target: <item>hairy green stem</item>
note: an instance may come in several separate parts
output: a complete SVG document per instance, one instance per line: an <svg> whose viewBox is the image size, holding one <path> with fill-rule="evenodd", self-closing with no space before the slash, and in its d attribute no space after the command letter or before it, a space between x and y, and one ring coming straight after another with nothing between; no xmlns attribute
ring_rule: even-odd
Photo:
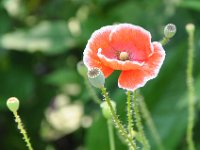
<svg viewBox="0 0 200 150"><path fill-rule="evenodd" d="M18 130L19 128L20 132L23 136L24 142L25 140L26 145L28 148L28 150L33 150L32 145L31 147L30 139L29 139L26 131L23 126L22 122L17 112L18 111L14 112L13 113L15 118L15 122L16 121L18 125Z"/></svg>
<svg viewBox="0 0 200 150"><path fill-rule="evenodd" d="M131 100L131 91L127 91L127 110L128 124L128 128L129 134L131 139L133 139L133 131L132 133L133 129L133 124L132 113L132 109L131 105L132 107Z"/></svg>
<svg viewBox="0 0 200 150"><path fill-rule="evenodd" d="M119 132L122 136L123 137L126 139L124 140L128 142L129 149L130 148L132 150L136 150L136 146L133 140L133 139L130 138L127 132L123 126L118 118L118 116L117 116L115 111L113 107L112 106L111 101L106 90L106 88L102 88L101 91L102 91L102 95L103 95L110 109L113 119L115 125Z"/></svg>
<svg viewBox="0 0 200 150"><path fill-rule="evenodd" d="M107 123L109 136L110 150L115 150L115 145L114 134L112 121L109 119L107 119Z"/></svg>
<svg viewBox="0 0 200 150"><path fill-rule="evenodd" d="M192 74L193 70L193 65L194 47L194 30L187 30L188 32L189 37L188 42L189 47L188 50L187 71L186 69L187 79L188 97L188 118L187 135L187 139L188 149L191 150L195 150L195 148L193 140L193 131L195 114L195 105L194 82Z"/></svg>
<svg viewBox="0 0 200 150"><path fill-rule="evenodd" d="M150 131L152 136L156 143L158 150L164 150L164 147L161 141L161 139L155 126L154 122L150 113L147 107L143 97L140 95L138 95L139 100L138 100L141 111L143 115L143 117L145 120Z"/></svg>
<svg viewBox="0 0 200 150"><path fill-rule="evenodd" d="M138 132L141 139L141 143L143 144L143 149L146 150L150 150L150 146L148 141L145 135L142 124L140 115L139 110L138 104L137 101L137 95L136 90L133 94L133 106L135 114L136 124L137 127L139 132Z"/></svg>

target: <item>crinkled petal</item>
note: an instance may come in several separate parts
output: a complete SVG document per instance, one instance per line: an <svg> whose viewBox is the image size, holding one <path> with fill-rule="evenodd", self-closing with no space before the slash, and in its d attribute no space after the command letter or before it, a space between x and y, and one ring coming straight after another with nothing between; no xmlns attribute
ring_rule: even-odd
<svg viewBox="0 0 200 150"><path fill-rule="evenodd" d="M109 67L104 65L99 59L97 55L98 49L101 47L107 50L108 50L112 47L109 46L109 35L111 31L113 26L105 26L98 30L93 33L89 41L88 42L83 54L83 61L85 65L89 68L98 67L103 72L105 77L108 77L113 71L114 70Z"/></svg>
<svg viewBox="0 0 200 150"><path fill-rule="evenodd" d="M118 80L118 86L121 88L128 90L133 91L136 89L144 86L148 80L150 80L156 77L157 76L162 65L165 57L165 52L161 44L157 42L153 42L154 52L148 59L145 63L140 69L136 70L122 71Z"/></svg>
<svg viewBox="0 0 200 150"><path fill-rule="evenodd" d="M165 58L165 52L162 46L159 42L153 42L154 53L146 60L142 68L146 73L149 79L150 77L151 79L156 77L157 76L162 65Z"/></svg>
<svg viewBox="0 0 200 150"><path fill-rule="evenodd" d="M85 65L90 69L91 68L97 67L97 68L101 69L101 70L106 78L115 70L111 69L113 68L107 67L103 64L102 63L97 56L92 53L90 52L92 51L88 51L86 55L86 51L85 50L84 54L85 52L83 60Z"/></svg>
<svg viewBox="0 0 200 150"><path fill-rule="evenodd" d="M133 25L129 24L119 24L121 25L116 25L114 29L112 31L109 38L111 45L112 48L117 51L125 51L130 53L133 54L131 60L141 60L141 61L149 57L153 51L153 48L151 42L151 37L150 33L146 30L138 26Z"/></svg>
<svg viewBox="0 0 200 150"><path fill-rule="evenodd" d="M132 70L141 68L141 67L144 63L145 62L131 61L130 60L122 61L120 60L107 58L106 56L101 53L102 49L100 48L97 55L102 63L106 66L108 66L114 70Z"/></svg>
<svg viewBox="0 0 200 150"><path fill-rule="evenodd" d="M136 89L144 86L148 80L148 78L146 78L146 75L144 71L140 70L132 70L130 71L122 71L118 80L118 85L119 87L130 91L134 91Z"/></svg>

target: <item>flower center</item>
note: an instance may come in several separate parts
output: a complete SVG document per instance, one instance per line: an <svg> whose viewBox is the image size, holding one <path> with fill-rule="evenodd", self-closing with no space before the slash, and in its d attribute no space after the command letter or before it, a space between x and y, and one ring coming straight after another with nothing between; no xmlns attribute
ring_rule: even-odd
<svg viewBox="0 0 200 150"><path fill-rule="evenodd" d="M129 58L129 56L127 52L121 52L119 55L119 59L122 61L128 60Z"/></svg>

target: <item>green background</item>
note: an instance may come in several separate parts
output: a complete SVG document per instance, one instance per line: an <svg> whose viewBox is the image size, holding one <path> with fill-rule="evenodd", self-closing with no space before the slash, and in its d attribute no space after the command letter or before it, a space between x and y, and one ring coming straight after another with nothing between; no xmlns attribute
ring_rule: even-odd
<svg viewBox="0 0 200 150"><path fill-rule="evenodd" d="M195 116L194 139L197 149L200 149L200 70L200 1L196 0L83 0L1 0L0 3L0 150L22 150L26 149L21 136L18 131L11 112L6 108L6 99L12 96L18 97L21 103L19 113L28 132L35 150L109 150L108 136L106 122L101 113L100 107L92 101L84 84L83 79L76 71L76 63L82 59L83 51L91 34L96 30L105 25L109 25L115 23L130 23L139 25L150 31L152 35L152 41L159 41L163 36L163 28L168 23L174 23L177 27L177 35L164 47L166 52L166 58L157 78L148 82L141 90L154 121L163 143L166 150L183 150L187 149L186 138L187 116L187 89L186 84L187 46L187 35L185 29L185 25L191 22L196 25L195 40L194 74L196 95L195 102ZM117 78L120 73L115 73L106 80L106 86L111 96L117 103L118 111L122 120L126 122L126 99L123 90L117 88ZM53 112L58 112L58 117L63 118L71 113L74 114L79 111L71 111L66 114L62 112L59 114L59 108L63 106L70 107L75 105L79 106L77 110L81 110L81 117L77 117L78 121L76 129L71 129L62 127L68 124L77 118L66 119L60 120L60 128L55 128L54 122L48 121L49 110ZM144 121L144 129L152 147L152 150L156 150L157 148L151 134ZM126 146L119 140L119 137L116 132L116 150L127 150ZM54 105L59 96L63 97L64 101L62 101L58 108ZM99 89L97 92L101 98Z"/></svg>

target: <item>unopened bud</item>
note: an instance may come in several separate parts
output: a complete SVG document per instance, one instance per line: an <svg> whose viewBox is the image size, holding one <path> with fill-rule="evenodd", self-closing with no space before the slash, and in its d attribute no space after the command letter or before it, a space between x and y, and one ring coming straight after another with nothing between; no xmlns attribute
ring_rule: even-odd
<svg viewBox="0 0 200 150"><path fill-rule="evenodd" d="M16 97L12 97L8 99L7 102L7 107L8 107L10 111L15 112L19 109L19 101Z"/></svg>
<svg viewBox="0 0 200 150"><path fill-rule="evenodd" d="M176 31L176 26L173 24L167 24L164 29L164 33L165 37L170 38L171 38L175 35Z"/></svg>
<svg viewBox="0 0 200 150"><path fill-rule="evenodd" d="M77 64L77 69L78 73L84 77L88 76L87 75L87 68L83 62L84 61L79 61Z"/></svg>
<svg viewBox="0 0 200 150"><path fill-rule="evenodd" d="M103 88L104 87L105 79L105 78L102 72L99 68L96 67L91 69L88 71L88 78L90 82L94 87L99 88Z"/></svg>
<svg viewBox="0 0 200 150"><path fill-rule="evenodd" d="M105 101L101 103L102 112L103 116L107 119L111 119L112 118L112 114L108 105L106 101ZM110 101L112 106L114 109L115 112L116 110L116 103L114 101Z"/></svg>
<svg viewBox="0 0 200 150"><path fill-rule="evenodd" d="M190 23L186 25L186 28L187 32L194 32L195 28L194 24Z"/></svg>

